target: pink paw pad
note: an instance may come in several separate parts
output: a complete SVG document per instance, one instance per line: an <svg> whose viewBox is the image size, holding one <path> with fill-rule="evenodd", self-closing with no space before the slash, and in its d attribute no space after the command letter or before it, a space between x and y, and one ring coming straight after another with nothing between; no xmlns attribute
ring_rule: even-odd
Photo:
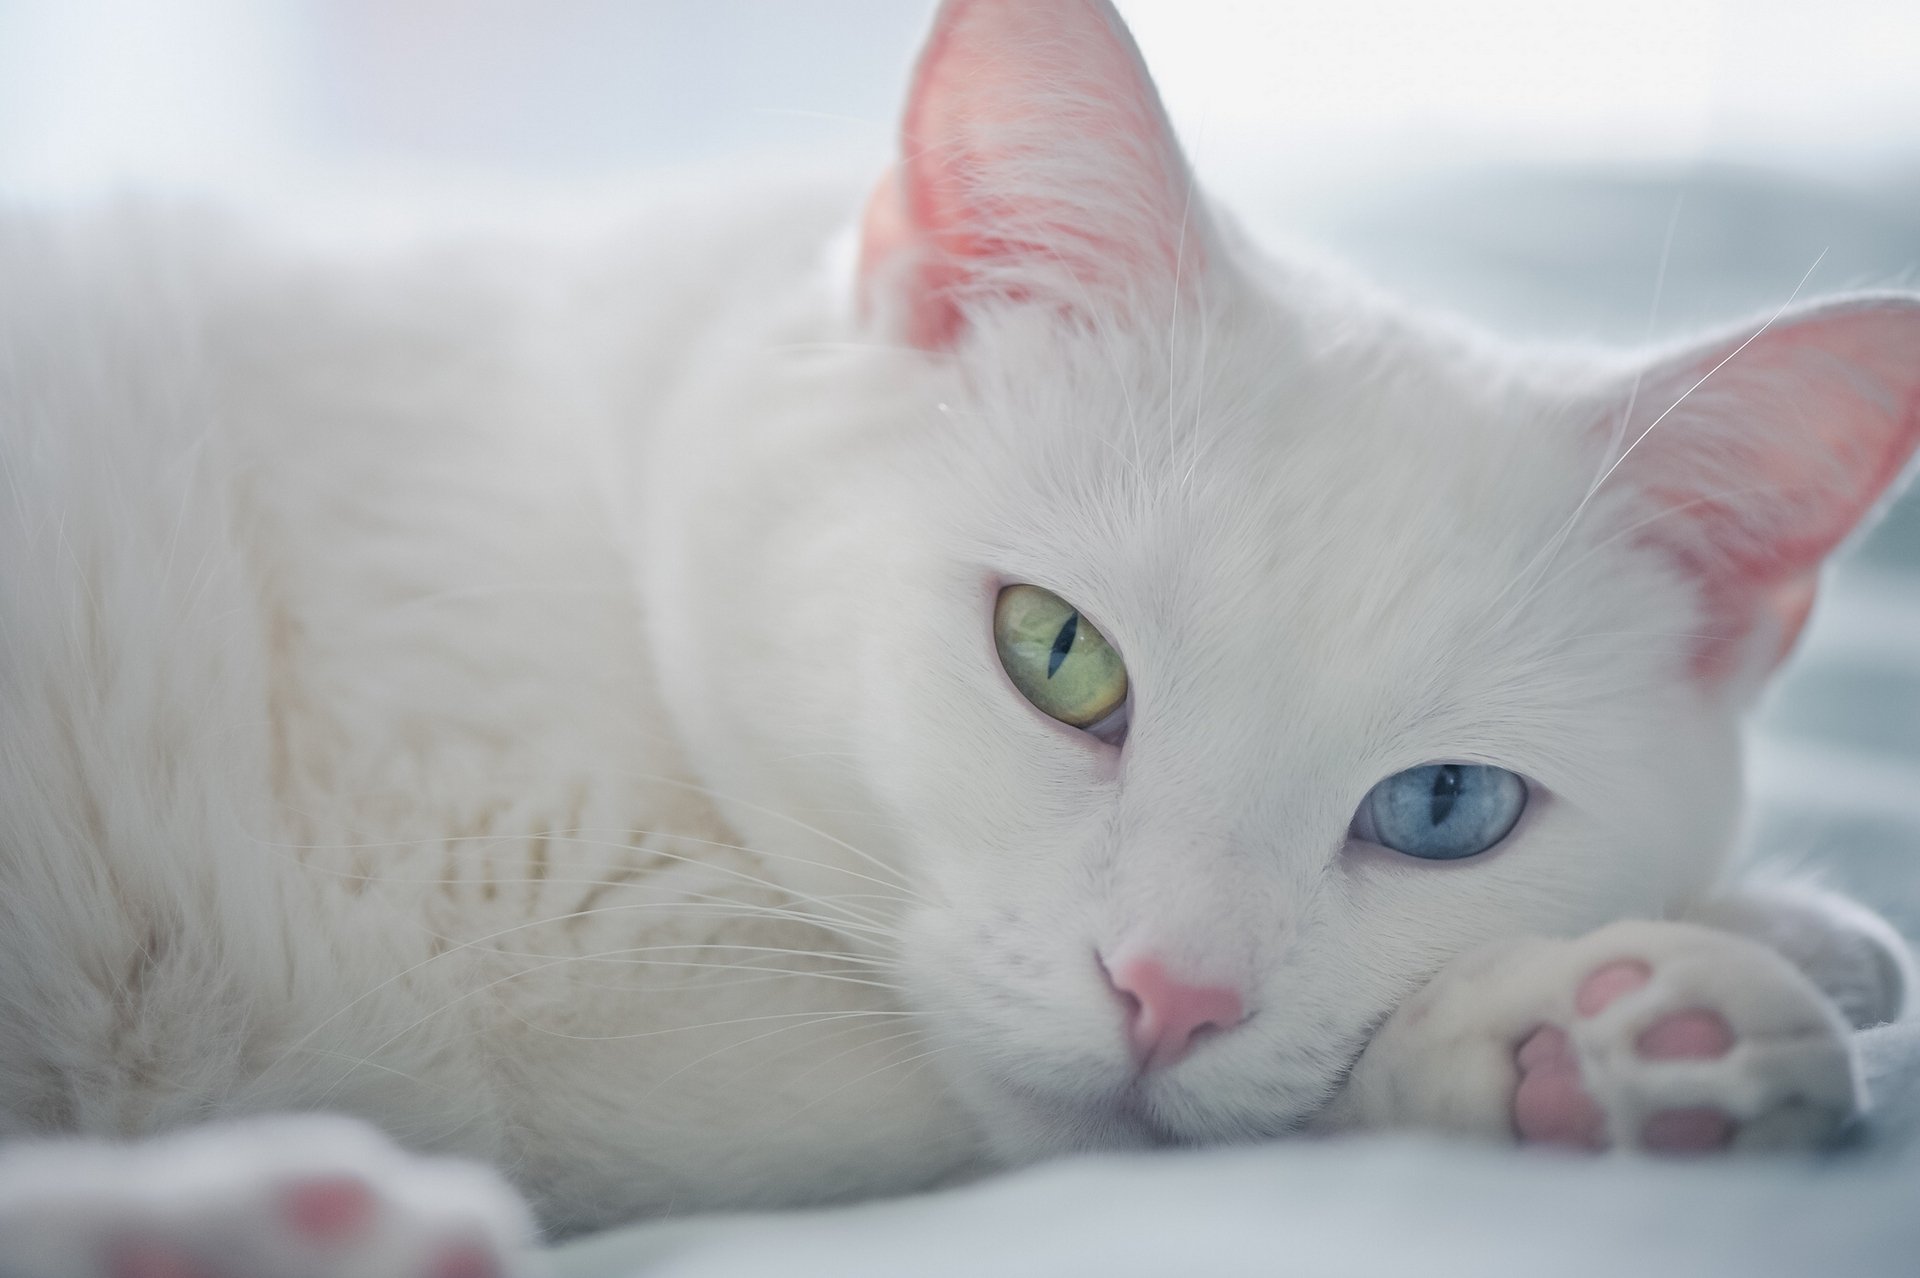
<svg viewBox="0 0 1920 1278"><path fill-rule="evenodd" d="M1732 1030L1718 1013L1705 1010L1688 1010L1669 1014L1661 1018L1641 1034L1635 1045L1640 1056L1657 1060L1716 1059L1730 1051L1735 1040Z"/></svg>
<svg viewBox="0 0 1920 1278"><path fill-rule="evenodd" d="M358 1177L344 1175L302 1180L283 1189L279 1197L279 1208L289 1228L300 1238L313 1244L334 1245L350 1242L362 1235L373 1222L379 1211L379 1201L370 1186Z"/></svg>
<svg viewBox="0 0 1920 1278"><path fill-rule="evenodd" d="M442 1250L434 1259L426 1274L426 1278L503 1278L503 1271L498 1261L488 1249L472 1244L458 1244Z"/></svg>
<svg viewBox="0 0 1920 1278"><path fill-rule="evenodd" d="M1515 1057L1521 1075L1513 1100L1513 1118L1517 1136L1524 1141L1598 1150L1604 1147L1605 1113L1583 1088L1577 1059L1566 1031L1554 1026L1543 1026L1526 1039Z"/></svg>
<svg viewBox="0 0 1920 1278"><path fill-rule="evenodd" d="M108 1257L107 1272L113 1278L213 1278L212 1274L201 1266L189 1255L167 1242L147 1239L130 1239L114 1245Z"/></svg>
<svg viewBox="0 0 1920 1278"><path fill-rule="evenodd" d="M1575 1009L1581 1017L1597 1016L1619 998L1648 984L1652 976L1651 968L1642 961L1624 960L1609 964L1593 971L1581 984L1575 995Z"/></svg>
<svg viewBox="0 0 1920 1278"><path fill-rule="evenodd" d="M1521 1141L1594 1149L1605 1148L1605 1113L1585 1089L1569 1036L1559 1027L1548 1025L1537 1029L1523 1041L1515 1057L1520 1076L1513 1102L1513 1124ZM1716 1059L1731 1050L1736 1038L1724 1018L1709 1009L1690 1009L1664 1015L1642 1032L1634 1044L1639 1055L1648 1060ZM1718 1110L1704 1107L1661 1111L1649 1117L1640 1135L1645 1148L1663 1152L1704 1152L1724 1148L1734 1136L1734 1121ZM1575 992L1574 1007L1581 1018L1597 1016L1620 998L1646 986L1652 978L1651 966L1637 960L1620 960L1592 971Z"/></svg>
<svg viewBox="0 0 1920 1278"><path fill-rule="evenodd" d="M1734 1136L1734 1124L1726 1114L1708 1107L1664 1110L1650 1116L1642 1130L1642 1143L1650 1150L1672 1153L1700 1153L1717 1151L1726 1147Z"/></svg>

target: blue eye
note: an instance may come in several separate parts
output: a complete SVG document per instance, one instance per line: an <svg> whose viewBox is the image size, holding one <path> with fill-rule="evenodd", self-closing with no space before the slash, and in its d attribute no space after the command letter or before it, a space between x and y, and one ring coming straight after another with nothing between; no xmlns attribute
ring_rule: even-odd
<svg viewBox="0 0 1920 1278"><path fill-rule="evenodd" d="M1528 794L1525 782L1513 772L1490 766L1463 764L1429 764L1400 772L1378 783L1360 803L1351 828L1352 835L1412 856L1441 861L1475 856L1495 846L1512 830L1526 806Z"/></svg>

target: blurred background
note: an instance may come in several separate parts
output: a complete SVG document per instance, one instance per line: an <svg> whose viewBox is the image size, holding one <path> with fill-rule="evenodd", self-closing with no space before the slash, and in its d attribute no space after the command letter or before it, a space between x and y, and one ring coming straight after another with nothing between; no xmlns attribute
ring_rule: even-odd
<svg viewBox="0 0 1920 1278"><path fill-rule="evenodd" d="M1524 338L1633 341L1771 311L1794 293L1920 283L1920 4L1913 0L1448 0L1120 0L1204 181L1252 225L1323 243L1396 289ZM0 200L63 203L130 187L209 193L278 204L407 189L500 208L527 194L582 204L720 166L884 163L907 70L932 6L925 0L0 0ZM1909 496L1833 575L1800 656L1767 708L1755 757L1764 849L1814 863L1869 894L1920 936L1920 497Z"/></svg>

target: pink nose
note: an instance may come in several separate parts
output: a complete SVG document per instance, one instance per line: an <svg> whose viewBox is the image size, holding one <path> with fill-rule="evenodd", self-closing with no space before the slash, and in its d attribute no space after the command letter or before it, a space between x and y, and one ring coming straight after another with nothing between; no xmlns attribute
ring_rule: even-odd
<svg viewBox="0 0 1920 1278"><path fill-rule="evenodd" d="M1146 1068L1169 1065L1184 1057L1202 1031L1229 1029L1245 1019L1240 992L1228 987L1191 985L1169 975L1161 960L1146 954L1106 970L1108 981L1122 1002L1126 1013L1126 1034L1137 1060Z"/></svg>

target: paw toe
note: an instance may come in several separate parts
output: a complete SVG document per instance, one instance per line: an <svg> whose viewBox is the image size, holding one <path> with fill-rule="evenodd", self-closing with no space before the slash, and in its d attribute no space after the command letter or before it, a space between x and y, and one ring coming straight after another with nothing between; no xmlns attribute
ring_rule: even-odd
<svg viewBox="0 0 1920 1278"><path fill-rule="evenodd" d="M442 1250L434 1256L426 1272L426 1278L503 1278L504 1271L499 1260L489 1249L475 1244L456 1244Z"/></svg>
<svg viewBox="0 0 1920 1278"><path fill-rule="evenodd" d="M1600 1106L1588 1095L1582 1083L1578 1062L1566 1032L1554 1026L1544 1026L1528 1037L1515 1055L1521 1076L1513 1098L1513 1123L1521 1141L1596 1149L1604 1146L1605 1116Z"/></svg>
<svg viewBox="0 0 1920 1278"><path fill-rule="evenodd" d="M107 1258L106 1272L113 1278L213 1278L210 1274L190 1256L172 1243L156 1239L137 1238L125 1240L113 1246Z"/></svg>
<svg viewBox="0 0 1920 1278"><path fill-rule="evenodd" d="M1635 1047L1642 1057L1655 1060L1713 1059L1726 1055L1734 1045L1735 1034L1722 1015L1712 1010L1692 1009L1669 1014L1656 1021L1640 1035Z"/></svg>
<svg viewBox="0 0 1920 1278"><path fill-rule="evenodd" d="M1705 1153L1723 1150L1731 1143L1735 1128L1733 1121L1725 1113L1710 1107L1694 1107L1661 1111L1649 1116L1642 1130L1642 1144L1648 1150L1670 1153Z"/></svg>
<svg viewBox="0 0 1920 1278"><path fill-rule="evenodd" d="M371 1186L359 1176L340 1175L306 1179L290 1184L279 1193L279 1209L284 1220L295 1235L310 1243L328 1245L348 1243L363 1235L373 1223L379 1211L379 1201Z"/></svg>
<svg viewBox="0 0 1920 1278"><path fill-rule="evenodd" d="M1596 1016L1621 997L1647 985L1652 980L1652 969L1647 963L1637 960L1623 960L1610 963L1595 970L1582 982L1575 994L1575 1010L1583 1017Z"/></svg>

